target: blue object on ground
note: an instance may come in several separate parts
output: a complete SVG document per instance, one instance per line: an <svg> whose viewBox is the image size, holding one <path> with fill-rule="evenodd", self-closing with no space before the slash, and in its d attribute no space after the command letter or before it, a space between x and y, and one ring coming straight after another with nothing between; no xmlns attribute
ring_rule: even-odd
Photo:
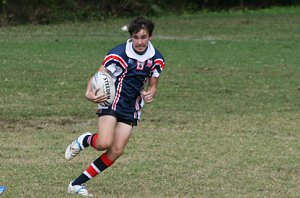
<svg viewBox="0 0 300 198"><path fill-rule="evenodd" d="M4 186L0 186L0 194L4 193L4 192L7 188Z"/></svg>

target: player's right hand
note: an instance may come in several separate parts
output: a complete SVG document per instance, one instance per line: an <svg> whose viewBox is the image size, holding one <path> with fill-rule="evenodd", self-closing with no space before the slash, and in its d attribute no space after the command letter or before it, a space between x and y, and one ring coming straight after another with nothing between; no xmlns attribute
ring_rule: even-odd
<svg viewBox="0 0 300 198"><path fill-rule="evenodd" d="M91 91L87 92L86 93L85 95L87 99L93 102L98 104L99 103L105 102L107 100L107 96L105 94L99 93L98 94L99 90L94 91L96 92Z"/></svg>

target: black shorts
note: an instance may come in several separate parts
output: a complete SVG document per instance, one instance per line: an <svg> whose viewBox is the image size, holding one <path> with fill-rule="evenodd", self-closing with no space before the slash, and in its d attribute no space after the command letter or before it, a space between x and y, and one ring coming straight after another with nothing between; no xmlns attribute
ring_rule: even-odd
<svg viewBox="0 0 300 198"><path fill-rule="evenodd" d="M133 126L137 126L137 124L138 120L136 119L130 120L132 119L126 119L119 116L116 112L117 111L114 111L110 109L98 109L98 111L96 113L99 117L105 115L110 115L116 118L117 120L117 122L121 122L129 125L133 127Z"/></svg>

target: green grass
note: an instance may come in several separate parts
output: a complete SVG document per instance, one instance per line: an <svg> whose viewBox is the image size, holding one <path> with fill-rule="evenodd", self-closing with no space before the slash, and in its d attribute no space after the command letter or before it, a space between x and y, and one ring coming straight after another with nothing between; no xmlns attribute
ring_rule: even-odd
<svg viewBox="0 0 300 198"><path fill-rule="evenodd" d="M109 169L86 184L96 197L224 197L300 197L300 171L300 86L299 82L300 66L300 7L292 8L278 8L256 11L213 13L198 13L155 18L156 28L153 43L164 54L166 61L166 69L160 80L159 91L154 103L145 107L140 124L135 128L134 133L123 156ZM96 131L95 106L83 98L87 80L98 68L104 56L110 48L128 38L127 34L119 29L131 19L117 19L103 22L81 23L39 26L0 27L0 184L9 187L2 197L73 197L66 193L67 184L82 172L100 154L89 148L71 162L64 161L64 148L85 130Z"/></svg>

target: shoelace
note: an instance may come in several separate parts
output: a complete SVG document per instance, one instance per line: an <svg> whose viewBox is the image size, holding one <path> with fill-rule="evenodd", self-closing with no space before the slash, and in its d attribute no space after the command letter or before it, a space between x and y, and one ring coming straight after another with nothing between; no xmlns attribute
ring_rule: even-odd
<svg viewBox="0 0 300 198"><path fill-rule="evenodd" d="M74 156L75 156L82 150L78 141L76 141L76 143L79 148L79 150L74 147L74 146L73 144L70 148L71 150L71 155Z"/></svg>

